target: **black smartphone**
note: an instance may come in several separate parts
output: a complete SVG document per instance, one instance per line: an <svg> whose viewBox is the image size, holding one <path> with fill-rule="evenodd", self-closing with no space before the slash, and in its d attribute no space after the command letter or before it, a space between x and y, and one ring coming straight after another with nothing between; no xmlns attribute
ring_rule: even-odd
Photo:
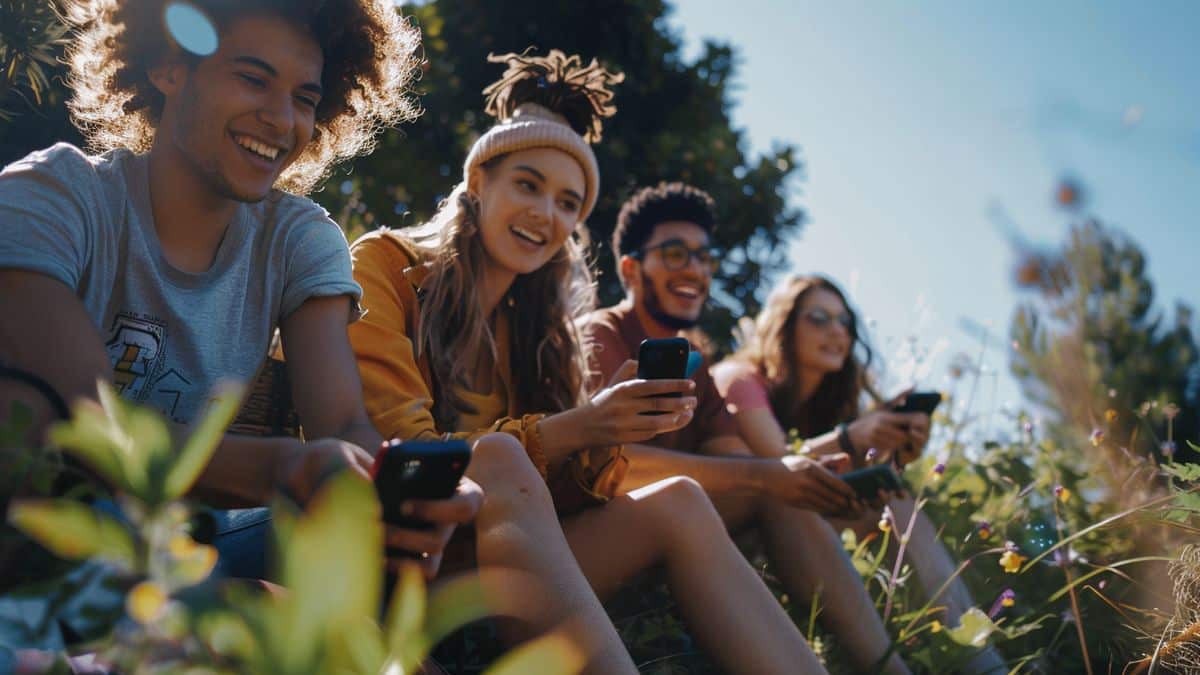
<svg viewBox="0 0 1200 675"><path fill-rule="evenodd" d="M393 440L384 443L375 459L371 473L383 510L383 518L386 523L411 529L432 529L432 523L403 516L400 511L402 503L409 499L446 499L454 495L471 458L471 448L464 440L434 441L403 441Z"/></svg>
<svg viewBox="0 0 1200 675"><path fill-rule="evenodd" d="M908 413L911 412L921 412L931 416L943 398L939 392L912 392L906 396L902 402L893 408L894 412Z"/></svg>
<svg viewBox="0 0 1200 675"><path fill-rule="evenodd" d="M639 347L637 375L639 379L684 379L686 375L690 345L686 338L676 338L644 339ZM664 397L682 397L680 392L658 395ZM648 415L659 415L667 413L660 411L641 413Z"/></svg>
<svg viewBox="0 0 1200 675"><path fill-rule="evenodd" d="M880 489L894 492L901 490L902 486L898 477L889 465L882 464L851 471L840 475L840 478L851 486L860 498L867 500L875 499Z"/></svg>

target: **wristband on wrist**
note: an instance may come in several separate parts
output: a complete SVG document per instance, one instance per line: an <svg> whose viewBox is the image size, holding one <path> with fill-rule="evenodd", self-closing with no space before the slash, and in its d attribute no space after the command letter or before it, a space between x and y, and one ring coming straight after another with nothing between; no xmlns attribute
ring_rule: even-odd
<svg viewBox="0 0 1200 675"><path fill-rule="evenodd" d="M846 452L853 460L858 454L851 441L848 430L849 424L844 422L836 426L838 444L842 451Z"/></svg>

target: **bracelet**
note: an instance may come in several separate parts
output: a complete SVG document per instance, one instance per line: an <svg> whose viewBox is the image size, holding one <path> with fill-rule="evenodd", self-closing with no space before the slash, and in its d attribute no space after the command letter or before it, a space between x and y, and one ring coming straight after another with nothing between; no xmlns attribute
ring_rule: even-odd
<svg viewBox="0 0 1200 675"><path fill-rule="evenodd" d="M0 379L19 382L28 386L38 392L50 406L58 419L70 419L70 412L66 403L60 394L48 383L42 378L26 370L7 366L0 366Z"/></svg>
<svg viewBox="0 0 1200 675"><path fill-rule="evenodd" d="M548 476L548 460L542 447L541 433L539 423L545 416L537 413L537 415L526 415L521 422L524 431L525 449L535 467L545 480Z"/></svg>
<svg viewBox="0 0 1200 675"><path fill-rule="evenodd" d="M837 438L840 448L845 452L853 459L857 456L857 452L852 443L848 431L849 423L844 422L837 425Z"/></svg>

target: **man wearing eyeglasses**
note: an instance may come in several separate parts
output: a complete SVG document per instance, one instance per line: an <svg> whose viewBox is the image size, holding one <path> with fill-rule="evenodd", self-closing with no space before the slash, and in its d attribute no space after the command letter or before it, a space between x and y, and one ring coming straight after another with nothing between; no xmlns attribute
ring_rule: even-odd
<svg viewBox="0 0 1200 675"><path fill-rule="evenodd" d="M762 533L770 563L790 594L804 603L820 591L823 624L838 638L859 671L877 670L890 641L859 576L843 551L841 541L821 516L856 517L864 507L850 487L833 473L849 467L849 457L843 453L814 459L797 456L758 458L747 447L707 371L707 363L693 370L697 405L692 423L680 430L659 436L646 443L624 446L631 465L621 486L622 493L671 476L687 476L704 487L731 531L754 527ZM635 377L637 349L643 339L673 337L697 324L720 261L710 243L716 223L715 204L707 192L681 183L665 183L640 190L622 206L611 244L626 297L620 304L591 313L581 324L589 347L593 389ZM909 671L896 655L890 657L881 672L902 673ZM679 527L687 527L691 514L680 513Z"/></svg>

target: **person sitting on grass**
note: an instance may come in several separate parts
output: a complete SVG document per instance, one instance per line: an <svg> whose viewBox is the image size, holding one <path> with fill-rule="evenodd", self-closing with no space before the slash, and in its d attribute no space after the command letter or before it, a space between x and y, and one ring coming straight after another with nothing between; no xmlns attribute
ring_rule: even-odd
<svg viewBox="0 0 1200 675"><path fill-rule="evenodd" d="M412 438L472 437L484 431L503 431L514 439L509 450L475 457L467 471L491 495L514 493L559 509L563 525L527 531L526 567L557 591L545 607L526 602L510 610L526 631L539 631L573 614L593 624L608 623L607 639L591 658L590 672L636 672L596 597L606 597L641 570L662 563L684 614L707 652L730 673L824 672L803 638L732 543L707 497L692 480L671 477L610 500L625 468L622 445L674 430L691 421L695 402L689 380L633 381L629 364L593 398L584 397L586 357L573 322L594 307L593 287L579 238L600 190L596 159L588 142L600 138L602 118L613 114L608 86L622 78L554 50L545 57L506 55L489 58L509 66L499 81L484 90L495 125L474 143L464 164L463 179L429 222L410 231L383 230L366 235L352 246L355 276L363 286L366 317L350 329L371 419L385 435ZM488 566L482 531L477 536L478 566ZM654 398L663 393L681 393L680 398Z"/></svg>
<svg viewBox="0 0 1200 675"><path fill-rule="evenodd" d="M325 210L305 197L337 163L371 148L376 130L417 115L407 90L417 66L418 31L400 18L391 0L335 0L308 2L202 0L193 3L194 23L182 27L167 20L170 3L159 1L72 0L65 5L78 30L70 49L71 111L97 155L61 143L16 161L0 172L0 310L7 318L0 333L0 364L34 386L5 388L40 410L98 396L98 387L112 387L126 400L154 408L180 428L198 422L219 379L254 379L277 327L288 354L294 400L308 440L225 436L192 490L193 497L220 508L263 506L280 490L304 504L331 473L347 469L366 477L381 438L367 417L345 326L358 318L361 290L353 278L347 241ZM483 499L478 487L466 481L455 498L421 504L422 517L440 524L437 533L391 528L387 543L396 549L437 553L457 524L472 520ZM226 574L262 578L265 525L249 543L259 555L218 545Z"/></svg>
<svg viewBox="0 0 1200 675"><path fill-rule="evenodd" d="M834 633L854 666L861 671L882 667L885 673L908 672L896 654L880 665L889 648L889 637L836 532L823 520L822 515L856 516L866 509L852 488L834 474L849 467L850 458L843 453L818 457L784 456L783 444L773 457L756 457L740 434L704 366L695 369L697 411L694 422L685 428L626 446L631 465L620 490L630 491L672 475L687 476L702 485L731 531L753 526L761 533L771 567L791 596L803 602L819 601L823 625ZM695 326L707 300L719 259L710 240L717 221L714 200L699 188L676 182L640 189L622 206L611 244L626 297L619 305L593 312L583 323L593 360L594 386L621 370L625 361L635 356L643 339L674 337ZM678 523L688 522L693 515L682 510L673 515Z"/></svg>
<svg viewBox="0 0 1200 675"><path fill-rule="evenodd" d="M864 393L880 403L868 379L871 351L861 335L857 316L833 281L820 276L791 276L780 283L768 297L765 306L745 332L743 343L735 354L713 367L711 373L744 439L756 456L777 457L787 451L787 430L796 430L814 456L850 452L860 466L868 462L866 455L873 447L879 463L894 457L901 464L913 459L929 442L929 417L922 413L904 413L891 410L904 394L865 412L860 408ZM943 622L953 626L973 603L964 582L955 575L958 566L938 540L936 529L925 514L916 510L912 496L899 496L888 501L898 531L906 531L912 525L906 552L924 596L935 606L944 606ZM989 647L967 664L967 673L1006 672L1007 668L994 649ZM861 535L875 528L882 514L874 508L856 523L837 523L856 528ZM945 590L936 598L929 597L945 585Z"/></svg>

